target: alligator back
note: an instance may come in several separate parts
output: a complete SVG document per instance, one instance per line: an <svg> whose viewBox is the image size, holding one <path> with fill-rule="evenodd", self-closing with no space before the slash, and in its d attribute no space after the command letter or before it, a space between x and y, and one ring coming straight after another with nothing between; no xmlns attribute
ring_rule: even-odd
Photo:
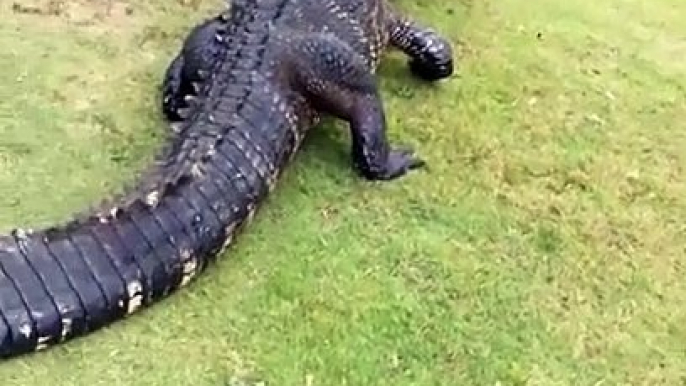
<svg viewBox="0 0 686 386"><path fill-rule="evenodd" d="M310 90L332 90L330 99L344 106L350 94L334 92L356 89L327 86L336 78L332 74L356 74L343 67L345 58L329 47L343 47L353 52L354 70L373 72L389 36L384 14L385 4L378 0L235 0L231 6L224 35L206 80L191 104L190 113L176 136L171 137L156 161L140 178L136 188L64 223L35 231L15 229L0 238L0 356L6 357L41 349L93 331L155 302L188 283L231 243L238 231L248 223L298 148L307 130L317 123L325 110ZM301 56L323 48L322 54L307 62ZM341 78L342 85L352 82Z"/></svg>

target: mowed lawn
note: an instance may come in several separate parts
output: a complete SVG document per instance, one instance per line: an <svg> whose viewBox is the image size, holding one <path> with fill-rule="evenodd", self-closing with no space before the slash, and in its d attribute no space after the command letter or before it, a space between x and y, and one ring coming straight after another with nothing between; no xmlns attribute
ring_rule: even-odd
<svg viewBox="0 0 686 386"><path fill-rule="evenodd" d="M680 0L398 1L399 7L452 38L459 61L459 76L436 86L427 85L408 76L403 55L390 53L380 73L392 141L411 144L426 158L430 168L391 183L367 183L356 176L349 167L347 126L328 123L315 131L249 229L212 269L185 290L123 322L53 349L0 364L1 385L277 385L678 385L686 383L686 86L686 2ZM158 87L162 74L188 28L220 7L222 2L146 2L28 0L13 8L10 1L0 3L0 228L48 225L121 189L152 158L167 130L160 116Z"/></svg>

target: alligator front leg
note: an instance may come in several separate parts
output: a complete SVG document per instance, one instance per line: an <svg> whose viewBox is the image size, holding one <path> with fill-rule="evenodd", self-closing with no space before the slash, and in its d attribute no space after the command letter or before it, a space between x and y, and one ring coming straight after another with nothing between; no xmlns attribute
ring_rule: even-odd
<svg viewBox="0 0 686 386"><path fill-rule="evenodd" d="M420 25L416 22L391 11L387 19L388 30L391 45L401 50L410 57L409 67L414 75L428 81L436 81L451 76L454 71L454 62L452 49L449 41L431 29Z"/></svg>
<svg viewBox="0 0 686 386"><path fill-rule="evenodd" d="M173 59L165 72L162 84L162 110L167 119L173 122L183 121L184 117L183 111L188 105L185 100L187 96L197 95L197 89L205 79L205 74L208 73L214 63L221 48L221 43L225 29L226 14L222 13L216 17L207 20L195 26L185 39L181 50Z"/></svg>
<svg viewBox="0 0 686 386"><path fill-rule="evenodd" d="M335 38L320 36L301 38L292 44L297 84L308 96L311 103L318 109L348 122L352 139L352 157L353 165L361 175L370 180L390 180L404 175L407 171L423 166L425 162L414 155L414 151L409 148L391 148L386 135L386 122L382 100L373 75L362 59L346 44Z"/></svg>

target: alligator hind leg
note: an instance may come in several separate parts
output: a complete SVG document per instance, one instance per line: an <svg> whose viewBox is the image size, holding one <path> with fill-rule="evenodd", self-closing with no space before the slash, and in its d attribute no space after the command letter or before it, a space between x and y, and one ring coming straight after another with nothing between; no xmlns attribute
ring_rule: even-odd
<svg viewBox="0 0 686 386"><path fill-rule="evenodd" d="M361 175L370 180L391 180L406 174L409 170L424 166L424 161L414 155L411 149L391 148L386 135L386 122L383 104L373 75L362 59L349 46L337 39L321 36L300 38L292 43L292 58L295 62L297 84L316 108L348 122L352 139L352 159L354 166Z"/></svg>
<svg viewBox="0 0 686 386"><path fill-rule="evenodd" d="M388 30L391 45L401 50L410 57L409 66L414 75L428 81L436 81L450 76L454 73L453 53L449 41L431 29L420 25L416 22L398 14L391 12L388 18Z"/></svg>
<svg viewBox="0 0 686 386"><path fill-rule="evenodd" d="M184 58L181 52L175 56L165 72L162 87L162 112L168 120L173 122L181 120L178 110L183 107L182 103L185 97L188 93L187 81L184 81L183 68L184 70Z"/></svg>
<svg viewBox="0 0 686 386"><path fill-rule="evenodd" d="M181 50L173 59L166 70L162 84L162 110L167 119L173 122L183 121L182 109L189 107L184 99L188 96L197 95L196 87L204 81L204 76L214 63L221 48L222 36L225 32L225 20L226 14L222 13L216 17L207 20L195 26L184 40Z"/></svg>

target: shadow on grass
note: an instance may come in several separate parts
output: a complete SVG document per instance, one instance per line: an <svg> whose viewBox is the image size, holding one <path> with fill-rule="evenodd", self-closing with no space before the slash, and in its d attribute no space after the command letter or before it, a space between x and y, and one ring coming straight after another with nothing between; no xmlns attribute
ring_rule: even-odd
<svg viewBox="0 0 686 386"><path fill-rule="evenodd" d="M350 146L347 123L331 118L326 118L324 121L310 131L304 141L299 156L303 158L305 162L309 164L314 163L318 165L328 173L340 173L341 170L349 169L350 165Z"/></svg>

